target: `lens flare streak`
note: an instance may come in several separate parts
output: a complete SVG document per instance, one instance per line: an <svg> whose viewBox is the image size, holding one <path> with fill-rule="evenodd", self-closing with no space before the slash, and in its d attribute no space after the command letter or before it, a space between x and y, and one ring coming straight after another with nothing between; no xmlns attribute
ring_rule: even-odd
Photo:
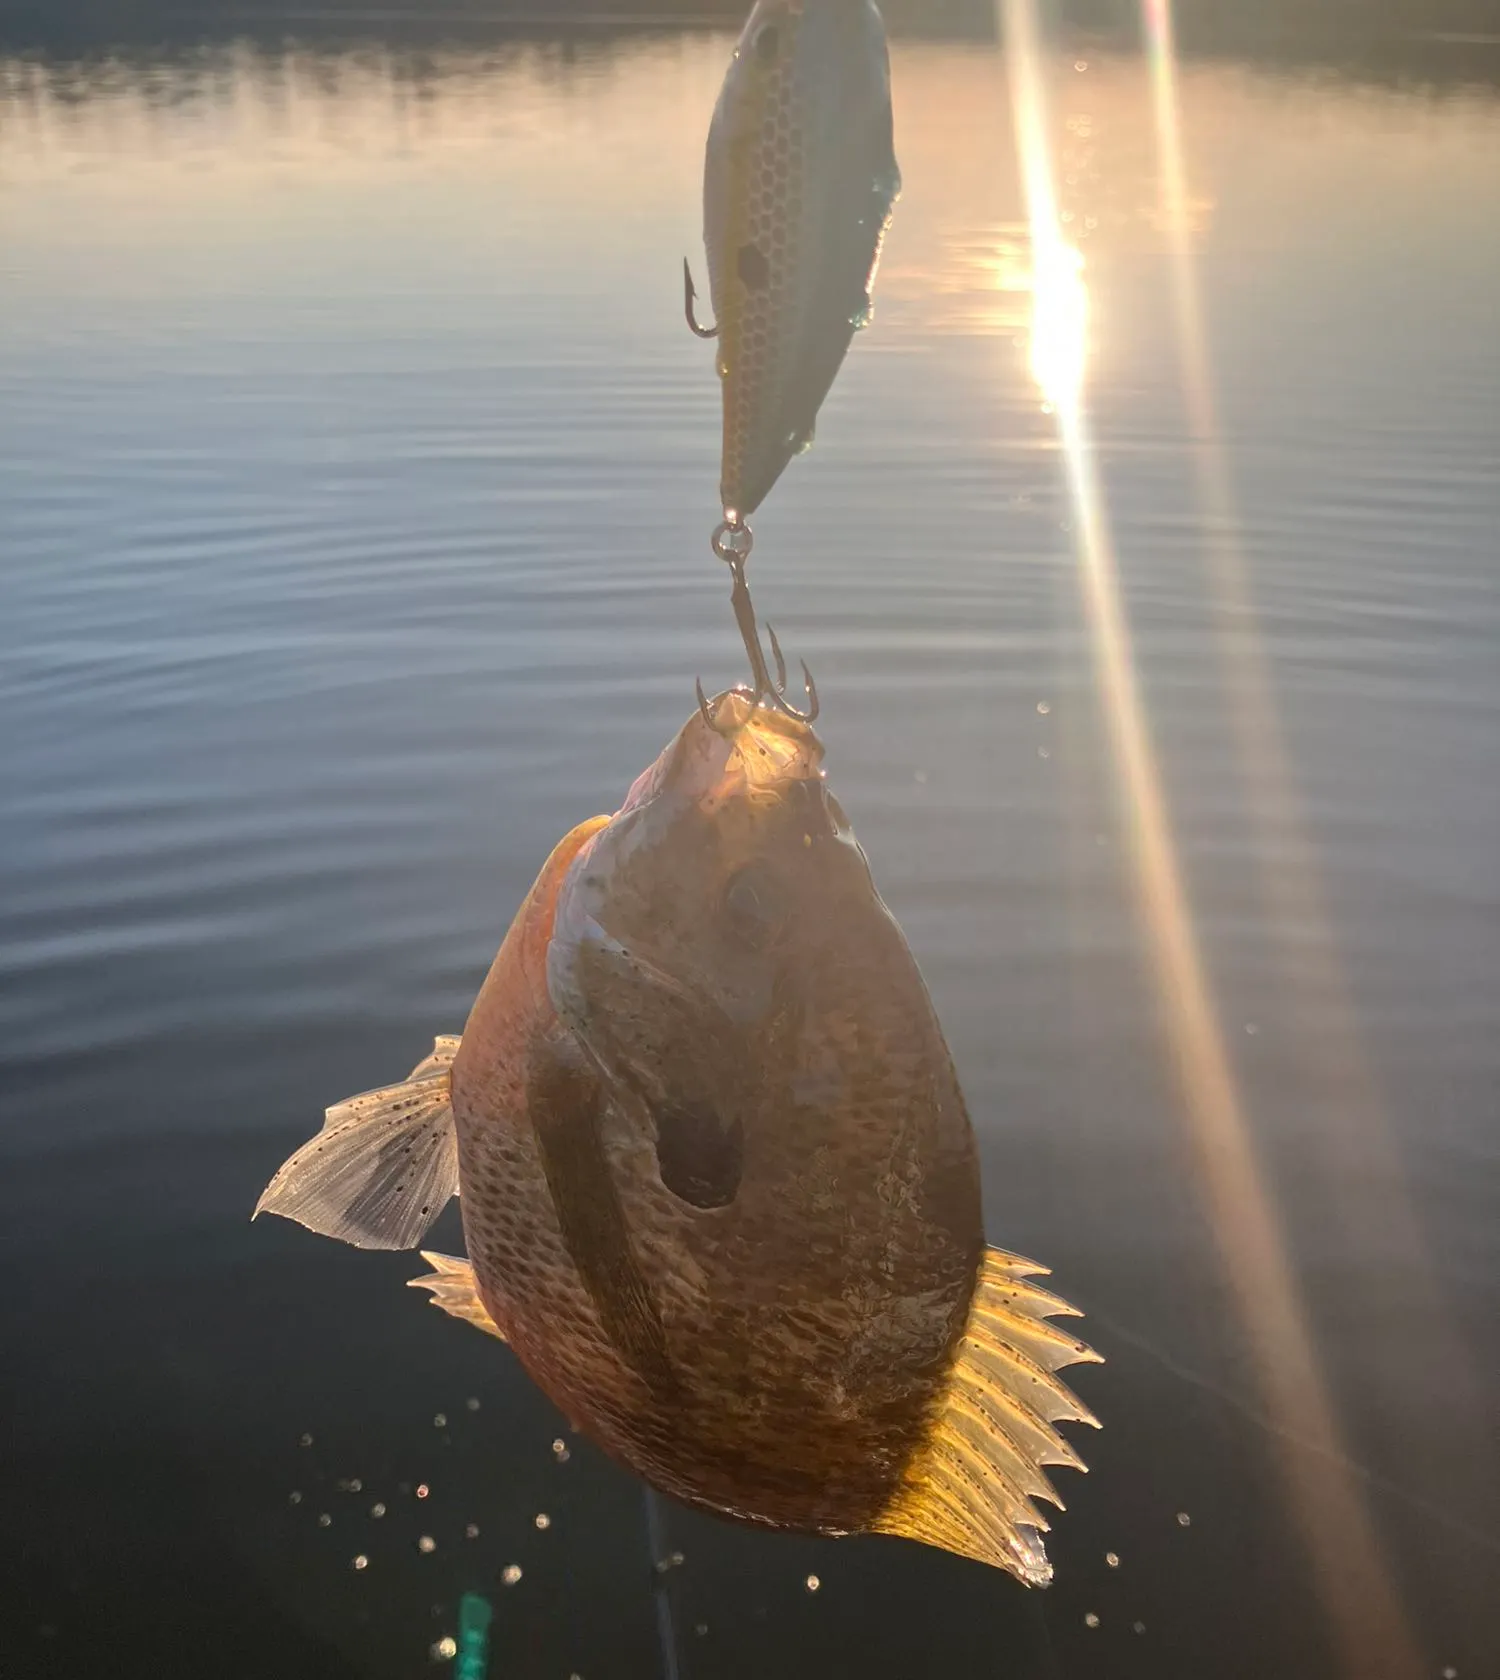
<svg viewBox="0 0 1500 1680"><path fill-rule="evenodd" d="M1072 510L1075 549L1146 939L1153 964L1165 1037L1180 1090L1185 1137L1254 1360L1279 1455L1287 1497L1299 1525L1348 1676L1413 1675L1422 1671L1360 1490L1351 1477L1273 1197L1264 1179L1216 1010L1180 867L1144 705L1096 459L1084 404L1086 299L1080 263L1061 237L1035 0L1001 0L1017 147L1032 239L1034 298L1032 371L1056 418ZM1059 342L1065 330L1076 334L1071 348Z"/></svg>

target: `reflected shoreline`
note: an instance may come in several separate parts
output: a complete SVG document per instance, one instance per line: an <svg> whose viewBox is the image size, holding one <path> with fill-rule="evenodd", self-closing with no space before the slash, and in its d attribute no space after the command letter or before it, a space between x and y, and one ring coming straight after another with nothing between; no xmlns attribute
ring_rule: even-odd
<svg viewBox="0 0 1500 1680"><path fill-rule="evenodd" d="M379 42L412 49L574 36L597 43L687 31L734 32L748 9L748 0L495 0L446 0L432 7L339 0L300 5L255 5L236 0L15 0L0 15L0 52L62 60L142 55L245 40L256 45L300 44L337 51ZM1177 0L1174 10L1178 49L1185 58L1232 58L1269 69L1325 69L1352 79L1388 85L1500 86L1500 0L1356 0L1338 7L1309 5L1303 0L1268 0L1252 9L1211 0ZM997 42L1000 34L994 0L881 0L889 31L896 38L970 43ZM1065 39L1103 49L1130 52L1142 47L1138 0L1062 0L1055 16Z"/></svg>

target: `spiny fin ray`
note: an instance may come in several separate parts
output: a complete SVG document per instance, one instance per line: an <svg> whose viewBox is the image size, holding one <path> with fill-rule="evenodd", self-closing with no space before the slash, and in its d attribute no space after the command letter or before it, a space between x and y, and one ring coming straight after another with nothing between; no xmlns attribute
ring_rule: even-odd
<svg viewBox="0 0 1500 1680"><path fill-rule="evenodd" d="M491 1316L479 1295L471 1262L467 1259L422 1250L422 1258L434 1268L432 1273L407 1280L409 1287L427 1289L432 1295L432 1304L451 1316L469 1323L502 1341L506 1340L505 1334Z"/></svg>
<svg viewBox="0 0 1500 1680"><path fill-rule="evenodd" d="M1053 1573L1041 1538L1049 1526L1033 1501L1041 1497L1063 1506L1042 1465L1062 1463L1084 1470L1082 1460L1050 1425L1062 1420L1097 1424L1095 1417L1052 1372L1069 1363L1099 1362L1100 1356L1080 1340L1045 1322L1049 1316L1079 1316L1067 1303L1023 1280L1047 1272L1034 1262L990 1248L983 1259L967 1323L955 1351L954 1362L923 1445L914 1456L891 1502L870 1527L947 1549L1009 1571L1028 1585L1046 1585Z"/></svg>

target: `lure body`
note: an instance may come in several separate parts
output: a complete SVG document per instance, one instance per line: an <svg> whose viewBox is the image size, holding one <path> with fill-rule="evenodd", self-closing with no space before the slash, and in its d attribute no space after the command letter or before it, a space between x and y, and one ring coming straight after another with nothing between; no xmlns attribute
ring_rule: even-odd
<svg viewBox="0 0 1500 1680"><path fill-rule="evenodd" d="M740 38L716 106L707 144L704 187L704 229L724 401L721 494L726 519L733 523L753 513L792 457L810 444L817 414L857 329L867 324L880 247L901 182L893 148L888 56L882 20L872 0L758 0Z"/></svg>

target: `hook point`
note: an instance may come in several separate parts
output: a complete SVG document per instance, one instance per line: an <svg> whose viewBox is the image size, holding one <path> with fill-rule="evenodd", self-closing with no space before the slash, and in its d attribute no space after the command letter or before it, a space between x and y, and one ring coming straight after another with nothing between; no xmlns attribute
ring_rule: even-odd
<svg viewBox="0 0 1500 1680"><path fill-rule="evenodd" d="M697 321L695 305L697 295L692 276L689 259L684 256L683 263L684 295L684 313L689 328L699 338L712 339L718 335L718 325L705 327Z"/></svg>
<svg viewBox="0 0 1500 1680"><path fill-rule="evenodd" d="M766 627L776 670L776 692L784 697L787 683L787 670L784 656L773 626L768 621Z"/></svg>

